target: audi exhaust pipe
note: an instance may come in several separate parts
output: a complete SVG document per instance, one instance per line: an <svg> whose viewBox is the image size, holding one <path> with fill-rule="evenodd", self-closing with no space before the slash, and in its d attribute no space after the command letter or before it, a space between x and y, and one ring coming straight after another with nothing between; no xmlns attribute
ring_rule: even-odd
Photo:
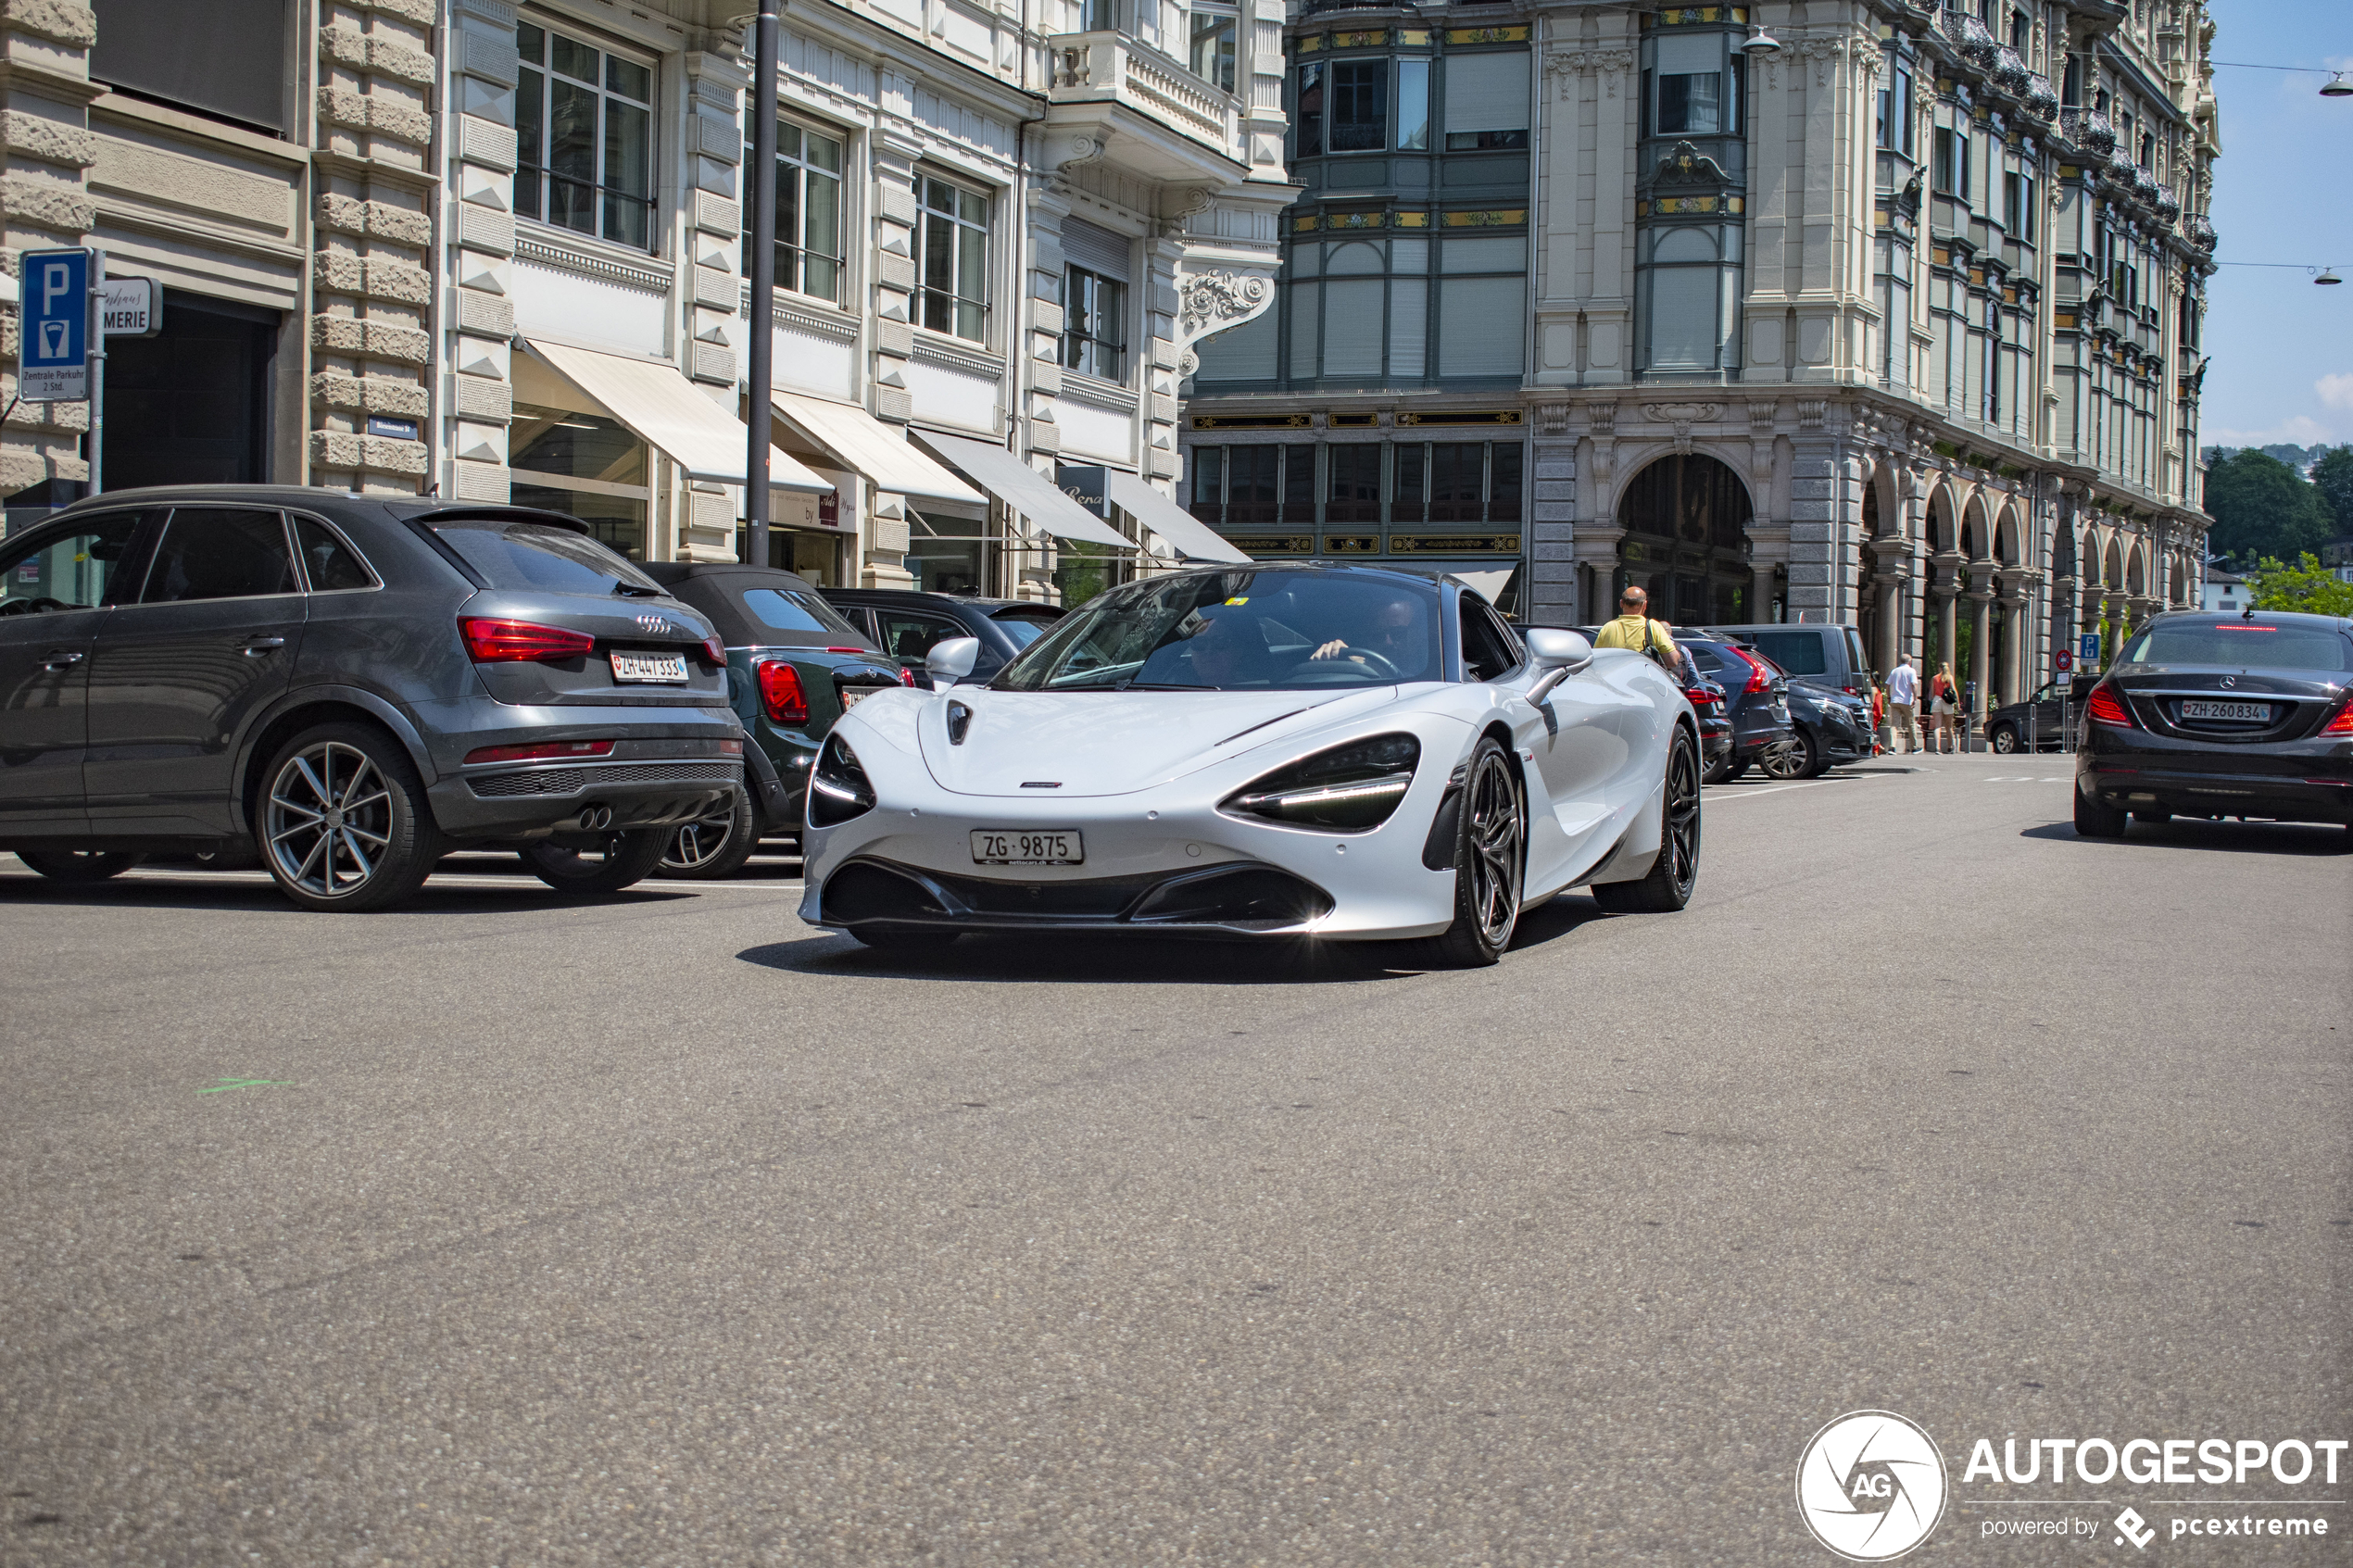
<svg viewBox="0 0 2353 1568"><path fill-rule="evenodd" d="M577 819L579 830L589 832L602 831L610 827L614 814L611 806L600 804L584 806Z"/></svg>

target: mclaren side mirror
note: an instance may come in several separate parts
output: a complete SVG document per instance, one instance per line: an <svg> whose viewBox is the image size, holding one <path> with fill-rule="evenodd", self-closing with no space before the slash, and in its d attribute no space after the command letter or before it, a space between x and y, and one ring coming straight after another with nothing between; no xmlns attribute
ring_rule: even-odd
<svg viewBox="0 0 2353 1568"><path fill-rule="evenodd" d="M1590 664L1594 650L1581 633L1560 628L1534 627L1523 634L1534 665L1543 672L1529 692L1528 700L1532 704L1541 703L1569 675Z"/></svg>
<svg viewBox="0 0 2353 1568"><path fill-rule="evenodd" d="M978 659L980 645L976 638L966 636L942 640L932 646L925 659L925 671L937 684L951 684L971 673Z"/></svg>

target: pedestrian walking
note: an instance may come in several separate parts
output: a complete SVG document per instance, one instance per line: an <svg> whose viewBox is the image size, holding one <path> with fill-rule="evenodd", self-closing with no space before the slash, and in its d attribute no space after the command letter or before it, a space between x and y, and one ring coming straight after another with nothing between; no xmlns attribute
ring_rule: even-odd
<svg viewBox="0 0 2353 1568"><path fill-rule="evenodd" d="M1900 755L1911 750L1924 750L1918 721L1919 680L1907 655L1904 655L1889 676L1887 689L1891 731L1890 749Z"/></svg>
<svg viewBox="0 0 2353 1568"><path fill-rule="evenodd" d="M1929 701L1931 749L1943 753L1954 752L1959 703L1958 689L1953 679L1950 663L1943 663L1930 683Z"/></svg>
<svg viewBox="0 0 2353 1568"><path fill-rule="evenodd" d="M1623 648L1640 650L1672 673L1680 671L1681 658L1672 639L1670 627L1647 617L1647 593L1642 587L1630 585L1622 592L1618 616L1599 629L1592 645L1597 648Z"/></svg>

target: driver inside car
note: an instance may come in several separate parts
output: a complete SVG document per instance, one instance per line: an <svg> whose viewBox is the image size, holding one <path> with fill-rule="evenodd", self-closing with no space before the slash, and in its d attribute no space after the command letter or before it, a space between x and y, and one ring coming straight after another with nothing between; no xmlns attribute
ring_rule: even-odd
<svg viewBox="0 0 2353 1568"><path fill-rule="evenodd" d="M1424 661L1416 606L1403 597L1386 599L1374 612L1367 626L1353 638L1336 638L1320 645L1310 657L1315 660L1348 659L1358 664L1366 664L1365 652L1378 656L1399 671L1415 668Z"/></svg>

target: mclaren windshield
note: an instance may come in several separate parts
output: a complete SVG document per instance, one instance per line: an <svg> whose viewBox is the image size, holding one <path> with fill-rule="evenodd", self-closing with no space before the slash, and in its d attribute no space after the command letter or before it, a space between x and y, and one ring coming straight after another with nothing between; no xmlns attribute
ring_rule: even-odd
<svg viewBox="0 0 2353 1568"><path fill-rule="evenodd" d="M1242 690L1325 689L1441 680L1439 588L1404 578L1308 570L1176 574L1110 591L1066 617L1004 668L992 685L1005 690Z"/></svg>

